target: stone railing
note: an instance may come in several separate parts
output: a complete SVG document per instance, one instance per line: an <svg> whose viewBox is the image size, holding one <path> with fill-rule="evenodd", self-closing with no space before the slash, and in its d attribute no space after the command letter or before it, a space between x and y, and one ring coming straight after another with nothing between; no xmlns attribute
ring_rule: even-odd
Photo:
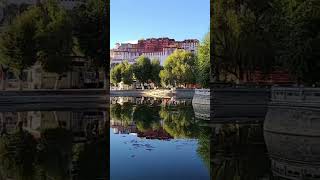
<svg viewBox="0 0 320 180"><path fill-rule="evenodd" d="M195 89L195 91L192 102L194 104L200 104L209 106L210 109L210 89Z"/></svg>
<svg viewBox="0 0 320 180"><path fill-rule="evenodd" d="M290 103L294 102L299 103L320 103L320 88L301 88L295 87L291 88L281 87L272 87L271 92L271 98L272 102L285 102Z"/></svg>
<svg viewBox="0 0 320 180"><path fill-rule="evenodd" d="M195 94L198 95L206 96L210 96L210 89L195 89Z"/></svg>

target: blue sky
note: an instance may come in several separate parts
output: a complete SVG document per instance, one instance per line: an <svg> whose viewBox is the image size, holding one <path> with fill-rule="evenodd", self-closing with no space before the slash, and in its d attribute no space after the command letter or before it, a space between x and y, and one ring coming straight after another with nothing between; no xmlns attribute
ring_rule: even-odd
<svg viewBox="0 0 320 180"><path fill-rule="evenodd" d="M209 30L210 24L210 0L111 0L110 8L111 16L110 47L112 48L116 42L134 42L137 40L144 38L151 38L166 37L173 38L177 40L181 40L189 38L195 38L201 40Z"/></svg>

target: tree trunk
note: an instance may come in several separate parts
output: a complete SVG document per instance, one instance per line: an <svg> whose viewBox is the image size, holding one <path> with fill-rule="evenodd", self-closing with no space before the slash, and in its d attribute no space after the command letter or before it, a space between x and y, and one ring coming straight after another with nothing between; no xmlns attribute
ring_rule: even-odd
<svg viewBox="0 0 320 180"><path fill-rule="evenodd" d="M104 79L104 84L103 88L106 89L108 88L108 79L107 75L106 70L103 71Z"/></svg>
<svg viewBox="0 0 320 180"><path fill-rule="evenodd" d="M22 72L24 71L20 70L18 77L19 81L19 90L22 91L23 90L23 86L22 75L23 75Z"/></svg>
<svg viewBox="0 0 320 180"><path fill-rule="evenodd" d="M61 124L58 118L57 111L53 111L54 120L55 120L59 128L61 128Z"/></svg>
<svg viewBox="0 0 320 180"><path fill-rule="evenodd" d="M6 90L7 78L7 74L6 70L2 69L1 72L1 90Z"/></svg>
<svg viewBox="0 0 320 180"><path fill-rule="evenodd" d="M23 83L21 79L19 77L19 91L22 91L23 89Z"/></svg>
<svg viewBox="0 0 320 180"><path fill-rule="evenodd" d="M23 122L21 116L21 112L19 112L17 113L18 117L17 128L19 132L22 132L23 130Z"/></svg>
<svg viewBox="0 0 320 180"><path fill-rule="evenodd" d="M144 83L142 81L141 86L142 90L144 90Z"/></svg>
<svg viewBox="0 0 320 180"><path fill-rule="evenodd" d="M99 78L100 80L99 75L99 70L97 69L95 70L96 78L96 88L99 88Z"/></svg>
<svg viewBox="0 0 320 180"><path fill-rule="evenodd" d="M220 71L219 64L217 63L215 63L215 67L213 67L215 70L214 75L213 79L214 77L214 82L220 82Z"/></svg>
<svg viewBox="0 0 320 180"><path fill-rule="evenodd" d="M57 90L58 86L59 78L60 80L60 75L58 75L57 74L56 79L54 87L54 90Z"/></svg>

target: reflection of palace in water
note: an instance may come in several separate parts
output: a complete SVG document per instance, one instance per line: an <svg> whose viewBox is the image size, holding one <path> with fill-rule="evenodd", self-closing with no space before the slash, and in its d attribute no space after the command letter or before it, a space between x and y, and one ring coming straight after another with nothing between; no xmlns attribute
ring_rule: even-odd
<svg viewBox="0 0 320 180"><path fill-rule="evenodd" d="M26 179L28 176L31 179L62 179L78 180L87 179L104 179L106 176L107 153L105 135L106 112L98 110L93 111L39 111L17 112L0 112L0 122L1 132L0 141L1 145L0 151L7 154L5 157L0 155L0 179ZM16 168L22 169L17 172Z"/></svg>
<svg viewBox="0 0 320 180"><path fill-rule="evenodd" d="M88 135L89 131L95 133L97 133L92 131L99 131L99 129L103 128L106 120L106 113L102 111L82 111L84 112L76 111L73 112L69 111L31 111L27 112L0 112L0 126L1 130L6 132L10 134L17 129L18 122L22 122L23 129L35 135L39 135L40 131L46 129L51 129L60 127L72 131L76 138L84 137Z"/></svg>
<svg viewBox="0 0 320 180"><path fill-rule="evenodd" d="M111 116L110 123L110 128L112 128L114 134L127 134L134 135L141 138L166 140L181 136L191 135L193 133L188 133L188 131L192 131L192 126L196 126L191 104L191 100L160 99L150 98L129 97L111 98L111 104L110 111ZM191 126L189 127L176 127L180 121L184 121L180 126ZM189 104L189 107L184 105ZM179 128L183 128L180 131ZM180 132L175 132L178 130Z"/></svg>
<svg viewBox="0 0 320 180"><path fill-rule="evenodd" d="M125 124L121 121L113 120L111 118L110 123L110 128L112 128L114 134L127 134L134 135L141 138L152 139L157 139L164 140L173 139L173 137L162 128L163 127L156 129L149 129L144 131L140 131L137 127L136 123L133 121L132 120L129 124Z"/></svg>

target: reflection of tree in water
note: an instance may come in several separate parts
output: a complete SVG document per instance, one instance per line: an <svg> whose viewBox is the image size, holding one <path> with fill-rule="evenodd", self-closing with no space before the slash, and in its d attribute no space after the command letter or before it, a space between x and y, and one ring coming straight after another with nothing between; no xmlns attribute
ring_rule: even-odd
<svg viewBox="0 0 320 180"><path fill-rule="evenodd" d="M41 176L51 177L57 179L69 179L70 165L71 161L72 145L72 134L70 131L63 128L53 128L51 129L47 129L43 130L41 134L41 138L38 145L38 160L37 164L40 171Z"/></svg>
<svg viewBox="0 0 320 180"><path fill-rule="evenodd" d="M140 105L137 105L134 111L133 115L133 119L136 123L137 127L139 131L144 132L150 130L155 130L161 128L159 116L158 118L159 107L160 108L159 106Z"/></svg>
<svg viewBox="0 0 320 180"><path fill-rule="evenodd" d="M231 124L227 124L222 126L218 132L213 134L214 135L211 140L210 150L211 168L211 175L213 179L226 180L254 180L264 176L269 173L269 163L267 155L267 151L265 145L263 141L262 130L262 126L256 126L246 125L242 126Z"/></svg>
<svg viewBox="0 0 320 180"><path fill-rule="evenodd" d="M25 131L20 130L12 134L1 137L0 142L0 167L1 175L5 177L9 177L16 180L33 180L35 158L36 154L36 142L31 134Z"/></svg>
<svg viewBox="0 0 320 180"><path fill-rule="evenodd" d="M200 127L199 134L197 138L198 140L198 145L197 152L206 165L209 170L210 168L210 140L212 136L211 128L207 127Z"/></svg>
<svg viewBox="0 0 320 180"><path fill-rule="evenodd" d="M128 126L134 120L132 119L134 108L133 104L129 103L124 103L123 105L117 104L113 104L110 106L110 110L111 118L113 120L124 122L123 123L124 126Z"/></svg>
<svg viewBox="0 0 320 180"><path fill-rule="evenodd" d="M165 107L146 105L148 104L134 105L129 103L123 104L125 105L115 104L111 105L110 111L112 120L121 121L124 126L132 124L132 120L136 124L137 128L140 132L152 131L161 129L163 127L165 131L175 138L192 138L197 137L199 131L199 127L194 117L192 106L169 106ZM161 124L161 120L163 120L163 125Z"/></svg>
<svg viewBox="0 0 320 180"><path fill-rule="evenodd" d="M22 129L22 121L18 121L18 129L14 132L0 134L0 179L29 180L35 180L40 179L44 180L48 179L61 180L68 180L73 178L71 177L78 174L85 179L95 179L90 177L101 174L106 173L106 168L102 169L106 163L107 147L105 141L105 134L101 133L97 133L94 138L85 138L80 132L80 137L77 137L78 131L73 135L74 131L65 128L59 123L58 127L50 128L42 128L39 130L31 130L31 133ZM77 161L73 161L73 154L78 151L73 151L79 141L85 145ZM87 123L92 123L91 127L95 127L96 121ZM92 175L92 176L85 175L86 172Z"/></svg>
<svg viewBox="0 0 320 180"><path fill-rule="evenodd" d="M163 121L163 126L166 131L172 136L176 138L192 138L197 137L197 136L199 132L199 127L195 119L194 114L192 107L188 106L180 106L172 107L168 106L170 107L162 107L159 113L160 117Z"/></svg>
<svg viewBox="0 0 320 180"><path fill-rule="evenodd" d="M107 146L105 138L100 138L95 141L84 143L74 145L73 150L73 156L72 160L74 163L74 170L78 172L74 172L77 174L77 180L83 180L96 179L104 177L106 177L107 169L106 170L107 160Z"/></svg>

